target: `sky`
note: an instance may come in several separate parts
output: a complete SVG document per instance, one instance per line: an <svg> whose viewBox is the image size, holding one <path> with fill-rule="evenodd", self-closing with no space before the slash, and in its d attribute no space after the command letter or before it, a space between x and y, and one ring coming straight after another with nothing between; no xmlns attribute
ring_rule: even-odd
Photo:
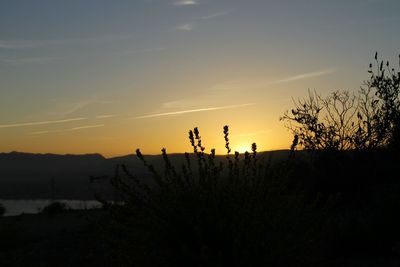
<svg viewBox="0 0 400 267"><path fill-rule="evenodd" d="M215 147L217 154L224 154L223 125L229 125L233 150L250 150L251 143L256 142L260 150L288 149L291 143L291 135L278 118L292 106L292 99L306 96L309 89L317 91L323 95L335 90L357 90L368 77L368 66L377 50L382 59L396 63L400 48L400 36L398 30L400 23L400 1L396 0L193 0L81 0L1 0L0 7L0 152L16 151L65 154L100 153L108 157L134 153L135 149L140 147L144 154L158 154L163 146L171 153L191 151L187 130L198 126L207 151Z"/></svg>

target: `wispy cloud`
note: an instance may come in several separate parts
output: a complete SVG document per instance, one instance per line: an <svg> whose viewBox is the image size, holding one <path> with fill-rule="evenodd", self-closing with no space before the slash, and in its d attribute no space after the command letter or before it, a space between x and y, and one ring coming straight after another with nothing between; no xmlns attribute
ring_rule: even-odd
<svg viewBox="0 0 400 267"><path fill-rule="evenodd" d="M85 129L96 128L100 127L104 127L106 125L102 124L99 124L95 125L88 125L76 127L69 129L72 131L80 130Z"/></svg>
<svg viewBox="0 0 400 267"><path fill-rule="evenodd" d="M269 83L272 84L277 84L295 81L298 80L306 79L311 78L328 75L333 73L337 71L334 69L324 69L326 70L322 70L310 72L292 76L282 79L271 82Z"/></svg>
<svg viewBox="0 0 400 267"><path fill-rule="evenodd" d="M189 31L193 30L194 26L192 23L185 23L187 24L183 24L176 27L177 30L185 31Z"/></svg>
<svg viewBox="0 0 400 267"><path fill-rule="evenodd" d="M367 0L366 2L369 4L374 4L379 3L388 2L388 0Z"/></svg>
<svg viewBox="0 0 400 267"><path fill-rule="evenodd" d="M23 58L5 59L0 59L0 62L10 64L16 64L14 65L21 64L34 64L50 62L61 59L61 57L30 57L28 58Z"/></svg>
<svg viewBox="0 0 400 267"><path fill-rule="evenodd" d="M105 35L82 37L78 38L56 39L52 39L30 40L25 39L17 40L0 40L0 49L19 49L34 48L52 46L65 45L69 45L86 44L84 43L91 44L95 42L100 43L118 41L132 39L134 36L131 34L109 34Z"/></svg>
<svg viewBox="0 0 400 267"><path fill-rule="evenodd" d="M50 133L55 131L37 131L35 132L29 133L32 135L38 135Z"/></svg>
<svg viewBox="0 0 400 267"><path fill-rule="evenodd" d="M167 109L172 110L183 110L194 109L198 107L211 106L219 106L221 102L217 99L219 99L219 94L214 92L207 92L209 93L197 95L199 96L195 98L184 98L172 100L161 103L161 107L166 111Z"/></svg>
<svg viewBox="0 0 400 267"><path fill-rule="evenodd" d="M0 43L0 48L11 49L12 47L8 44L1 42Z"/></svg>
<svg viewBox="0 0 400 267"><path fill-rule="evenodd" d="M199 20L207 20L223 16L227 15L233 12L235 10L233 9L228 9L224 10L200 17L194 18L194 22L195 21L199 22ZM172 29L183 31L191 31L194 29L195 25L193 22L189 22L176 26L178 27L176 27ZM198 4L197 1L190 1L186 0L188 1L178 1L173 4L181 6L189 5L193 5Z"/></svg>
<svg viewBox="0 0 400 267"><path fill-rule="evenodd" d="M158 47L154 48L148 48L138 49L126 50L121 53L128 54L137 54L141 53L156 52L162 51L166 49L165 47Z"/></svg>
<svg viewBox="0 0 400 267"><path fill-rule="evenodd" d="M99 124L95 125L86 125L72 128L59 130L55 130L41 131L31 132L30 135L39 135L53 133L61 133L75 131L89 129L102 127L106 126L103 124Z"/></svg>
<svg viewBox="0 0 400 267"><path fill-rule="evenodd" d="M41 125L56 124L72 122L77 121L87 120L87 118L83 117L80 118L74 118L59 120L38 121L34 122L15 123L11 124L0 124L0 128L13 128L17 127L34 126Z"/></svg>
<svg viewBox="0 0 400 267"><path fill-rule="evenodd" d="M95 117L98 119L103 119L115 117L115 115L99 115Z"/></svg>
<svg viewBox="0 0 400 267"><path fill-rule="evenodd" d="M29 48L34 47L41 46L41 45L43 41L24 40L0 40L0 49L16 49Z"/></svg>
<svg viewBox="0 0 400 267"><path fill-rule="evenodd" d="M247 77L239 79L234 80L230 80L214 84L207 88L208 91L216 91L214 92L223 91L242 91L246 90L264 88L277 84L286 83L299 80L308 79L314 78L327 75L332 74L336 72L336 70L332 68L326 69L304 73L296 75L285 77L281 79L277 80L270 80L265 78L253 77ZM283 99L279 101L284 101Z"/></svg>
<svg viewBox="0 0 400 267"><path fill-rule="evenodd" d="M199 102L197 101L195 101L191 99L182 99L178 100L170 101L162 103L162 107L167 109L176 108L187 108L189 107L197 104L198 106Z"/></svg>
<svg viewBox="0 0 400 267"><path fill-rule="evenodd" d="M202 17L200 18L205 20L214 18L224 16L229 14L233 12L235 10L233 9L225 9L227 10L223 10L218 12L216 12Z"/></svg>
<svg viewBox="0 0 400 267"><path fill-rule="evenodd" d="M243 104L225 106L213 107L197 109L183 110L182 111L168 112L163 113L151 114L140 116L134 117L134 119L140 119L151 118L169 116L176 115L180 115L184 114L202 112L211 111L229 109L245 107L252 106L256 105L256 103L247 103Z"/></svg>
<svg viewBox="0 0 400 267"><path fill-rule="evenodd" d="M180 1L175 1L174 4L176 6L182 6L197 5L198 3L198 1L194 0L178 0Z"/></svg>
<svg viewBox="0 0 400 267"><path fill-rule="evenodd" d="M66 106L66 110L60 114L65 115L69 115L74 113L78 111L88 107L92 105L99 104L107 104L114 103L111 101L103 100L99 100L95 97L80 101L74 103L64 104Z"/></svg>
<svg viewBox="0 0 400 267"><path fill-rule="evenodd" d="M228 91L237 90L238 88L242 88L243 85L241 80L227 80L229 81L225 81L214 84L210 86L207 90L212 91ZM248 84L248 82L245 83Z"/></svg>

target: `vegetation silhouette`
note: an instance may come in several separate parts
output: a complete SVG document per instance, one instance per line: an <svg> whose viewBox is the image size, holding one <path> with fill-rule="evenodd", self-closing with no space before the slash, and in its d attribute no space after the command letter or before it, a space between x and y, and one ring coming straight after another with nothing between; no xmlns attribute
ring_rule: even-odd
<svg viewBox="0 0 400 267"><path fill-rule="evenodd" d="M0 203L0 217L4 215L6 211L5 206L4 208L3 204Z"/></svg>
<svg viewBox="0 0 400 267"><path fill-rule="evenodd" d="M389 62L379 61L377 52L375 58L376 69L371 62L368 72L371 76L356 94L345 91L336 91L324 98L316 92L309 91L308 97L294 102L294 107L290 112L288 111L280 118L299 140L298 145L307 150L374 150L387 148L399 150L400 100L399 96L400 84L400 70L396 70L390 66Z"/></svg>
<svg viewBox="0 0 400 267"><path fill-rule="evenodd" d="M56 201L52 201L52 202L44 207L43 208L41 211L41 213L47 214L49 217L53 217L59 214L67 212L71 210L66 203L64 203Z"/></svg>
<svg viewBox="0 0 400 267"><path fill-rule="evenodd" d="M266 162L258 161L257 157L256 144L251 145L252 153L247 152L241 157L237 151L234 155L230 155L229 129L226 125L223 132L226 143L227 154L225 161L217 160L213 148L207 155L198 128L189 131L189 140L193 148L193 154L185 153L186 162L178 171L169 159L166 149L162 149L165 168L161 175L145 158L138 149L135 153L141 159L153 177L153 183L143 182L130 172L126 165L119 166L112 183L116 189L123 204L110 204L110 235L108 235L113 257L118 265L133 262L140 265L163 265L167 262L169 266L191 265L222 265L249 264L271 246L270 240L278 240L278 236L270 235L267 240L263 234L272 227L277 225L270 216L270 212L282 208L281 214L287 222L296 217L292 210L285 214L284 205L296 205L291 199L282 198L278 195L271 201L269 191L275 187L286 187L277 179L273 178L279 174ZM272 250L271 258L276 256Z"/></svg>
<svg viewBox="0 0 400 267"><path fill-rule="evenodd" d="M120 266L142 265L151 266L243 266L258 265L285 266L320 266L329 263L333 265L349 257L379 255L394 257L400 238L400 216L398 212L400 205L398 172L399 90L400 73L379 61L376 54L376 72L370 67L371 76L356 95L346 91L337 91L324 98L314 92L309 92L308 98L294 102L295 107L281 118L295 136L287 160L272 165L270 159L260 156L255 143L251 146L251 151L240 155L237 151L232 154L228 126L223 126L223 135L227 152L224 158L216 157L214 148L207 154L198 128L189 131L189 140L194 153L185 153L185 163L177 168L171 161L164 147L161 151L165 168L161 172L146 159L138 148L135 153L153 176L151 181L141 179L132 173L127 165L119 165L111 182L118 195L118 201L111 203L102 200L109 211L104 228L104 237L112 264ZM314 152L310 154L296 149Z"/></svg>
<svg viewBox="0 0 400 267"><path fill-rule="evenodd" d="M114 176L110 175L114 198L112 202L97 195L98 200L102 202L104 209L75 213L62 203L54 202L37 215L23 215L17 218L3 217L0 221L0 262L8 266L69 266L73 265L96 266L358 266L398 266L400 262L400 186L399 143L400 105L399 94L400 72L379 60L375 54L375 68L372 63L368 71L371 76L355 94L348 91L336 91L325 97L312 90L306 98L294 101L294 108L280 117L293 135L293 142L282 160L275 160L267 153L259 152L255 143L243 154L231 150L230 129L227 125L222 128L222 137L225 142L226 154L219 157L214 149L207 150L198 128L191 129L187 135L193 151L182 155L183 159L177 164L176 158L168 154L165 148L161 149L162 167L136 149L136 155L147 171L146 175L127 163L116 165ZM90 176L89 182L105 179L109 176ZM57 243L62 241L66 250L58 250ZM60 260L69 257L80 264ZM0 216L5 211L0 204Z"/></svg>

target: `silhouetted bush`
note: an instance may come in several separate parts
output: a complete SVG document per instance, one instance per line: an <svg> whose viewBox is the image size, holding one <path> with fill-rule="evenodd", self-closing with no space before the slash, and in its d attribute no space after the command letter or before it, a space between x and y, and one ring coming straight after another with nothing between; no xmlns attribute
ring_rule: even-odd
<svg viewBox="0 0 400 267"><path fill-rule="evenodd" d="M123 165L119 167L112 182L123 204L110 204L111 221L107 225L110 231L108 237L109 247L116 265L129 265L128 263L150 266L179 266L183 265L198 266L216 265L221 266L239 266L251 264L290 261L285 254L290 250L296 251L308 246L308 233L301 230L303 222L297 221L298 215L308 208L303 205L303 194L297 191L300 187L293 177L297 170L304 168L300 161L295 162L288 160L274 166L264 159L257 156L257 145L253 144L250 151L241 155L237 152L231 155L228 126L224 126L224 131L227 153L225 158L217 158L213 148L209 155L204 152L205 148L197 128L189 132L189 139L193 149L193 154L185 153L185 162L179 170L172 164L165 149L162 150L165 168L161 175L145 158L138 149L135 153L152 174L153 183L141 180L134 175ZM301 237L304 242L301 248L292 240L293 236ZM290 260L302 257L301 253L297 253Z"/></svg>
<svg viewBox="0 0 400 267"><path fill-rule="evenodd" d="M6 210L4 206L0 203L0 216L3 216L5 214Z"/></svg>
<svg viewBox="0 0 400 267"><path fill-rule="evenodd" d="M152 181L143 180L133 174L123 165L118 167L112 182L121 202L107 203L110 216L104 225L106 244L114 265L179 266L185 265L198 266L240 266L247 265L298 266L316 266L334 259L361 254L370 255L390 253L400 239L400 217L397 210L400 205L400 181L396 178L400 168L392 154L385 151L323 151L313 160L305 153L292 151L288 159L272 164L269 160L259 156L253 143L252 152L230 154L229 133L228 128L224 126L224 136L228 153L225 157L216 157L214 149L207 155L197 128L188 133L194 154L185 153L185 162L178 170L171 161L165 149L162 150L165 168L161 173L137 150L137 155L152 174Z"/></svg>
<svg viewBox="0 0 400 267"><path fill-rule="evenodd" d="M377 99L378 107L376 112L376 116L372 117L372 122L374 123L378 138L383 139L392 148L398 149L400 144L399 137L400 139L400 70L391 67L388 60L384 66L384 62L378 60L378 55L376 52L375 57L375 65L376 69L374 71L371 63L370 68L368 72L372 75L366 83L367 88L372 90L374 92ZM400 65L400 54L399 56L399 67Z"/></svg>
<svg viewBox="0 0 400 267"><path fill-rule="evenodd" d="M286 122L286 125L298 139L298 144L303 148L309 150L343 150L358 149L358 150L387 148L398 149L400 137L400 72L390 67L389 61L385 64L379 60L375 53L376 71L371 64L368 72L372 75L369 80L365 82L357 94L353 94L348 91L336 91L327 96L323 97L315 92L310 92L307 98L294 101L294 107L291 111L287 111L280 119Z"/></svg>
<svg viewBox="0 0 400 267"><path fill-rule="evenodd" d="M183 163L178 167L172 163L166 149L162 149L164 170L160 171L147 160L138 149L136 154L153 178L148 181L136 176L124 165L117 166L115 175L111 182L116 192L117 201L104 203L110 215L103 224L106 244L113 265L122 266L333 266L330 261L361 255L368 258L372 255L391 255L400 240L400 216L398 212L400 205L400 181L397 176L400 171L395 138L399 125L398 83L400 75L386 75L383 71L381 62L377 74L372 74L371 79L357 96L345 91L338 91L325 98L311 92L308 99L298 101L290 114L286 113L284 119L295 136L287 159L272 164L270 159L260 156L255 143L251 147L251 152L231 154L228 125L222 129L227 155L218 157L213 149L207 154L197 127L189 131L189 140L194 152L185 154ZM295 150L298 145L308 150L320 152L316 155Z"/></svg>
<svg viewBox="0 0 400 267"><path fill-rule="evenodd" d="M55 201L44 207L41 212L46 214L50 216L54 216L58 214L63 213L70 210L67 204L60 202Z"/></svg>

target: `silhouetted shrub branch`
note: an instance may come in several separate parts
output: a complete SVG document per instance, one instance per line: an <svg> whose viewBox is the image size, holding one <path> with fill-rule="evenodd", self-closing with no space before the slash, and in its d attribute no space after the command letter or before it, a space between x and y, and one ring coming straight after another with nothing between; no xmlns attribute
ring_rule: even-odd
<svg viewBox="0 0 400 267"><path fill-rule="evenodd" d="M223 127L226 155L219 158L213 148L208 155L198 128L188 131L188 137L194 153L185 153L180 167L175 166L165 148L161 150L164 167L163 171L156 169L137 148L136 154L150 174L150 178L138 177L124 165L119 166L111 181L120 201L105 204L109 209L109 219L106 225L106 238L113 265L119 266L326 266L323 261L333 256L346 256L352 253L372 253L382 248L388 252L400 239L398 208L400 204L398 173L398 159L387 152L387 148L398 149L399 123L399 76L393 69L384 71L383 62L379 62L376 57L377 71L370 69L371 77L356 94L345 91L336 91L325 97L310 91L307 98L294 101L295 107L281 118L294 135L288 158L280 162L264 161L253 142L250 151L241 155L236 150L232 155L228 126ZM314 161L307 154L296 152L298 147L314 151L322 151Z"/></svg>
<svg viewBox="0 0 400 267"><path fill-rule="evenodd" d="M130 172L126 166L122 165L123 173L117 172L112 182L121 202L109 204L112 223L110 225L113 234L108 236L114 255L119 254L121 263L134 262L138 264L155 265L167 262L169 267L185 264L200 266L218 263L237 266L261 260L265 261L283 252L274 248L273 243L280 242L273 233L278 224L295 217L302 209L285 210L284 206L298 206L302 202L297 198L288 198L284 192L289 189L285 183L289 181L284 178L287 174L275 172L269 164L258 158L257 146L254 142L251 147L251 153L247 152L242 155L235 151L233 160L230 156L229 127L225 125L223 131L227 152L225 157L217 157L213 148L207 155L198 128L189 131L189 140L193 148L193 154L185 153L181 171L172 164L165 148L161 150L164 163L164 172L158 172L137 149L136 154L151 174L152 182L140 179ZM287 161L286 171L291 168ZM259 256L266 252L266 256Z"/></svg>
<svg viewBox="0 0 400 267"><path fill-rule="evenodd" d="M398 149L399 145L400 99L399 91L400 79L400 72L390 67L389 61L384 68L383 61L379 61L375 53L376 71L371 64L368 72L372 75L356 94L345 91L336 91L325 97L310 91L308 97L294 101L294 108L286 113L280 118L297 138L296 144L308 150L325 150L378 149L391 147Z"/></svg>

